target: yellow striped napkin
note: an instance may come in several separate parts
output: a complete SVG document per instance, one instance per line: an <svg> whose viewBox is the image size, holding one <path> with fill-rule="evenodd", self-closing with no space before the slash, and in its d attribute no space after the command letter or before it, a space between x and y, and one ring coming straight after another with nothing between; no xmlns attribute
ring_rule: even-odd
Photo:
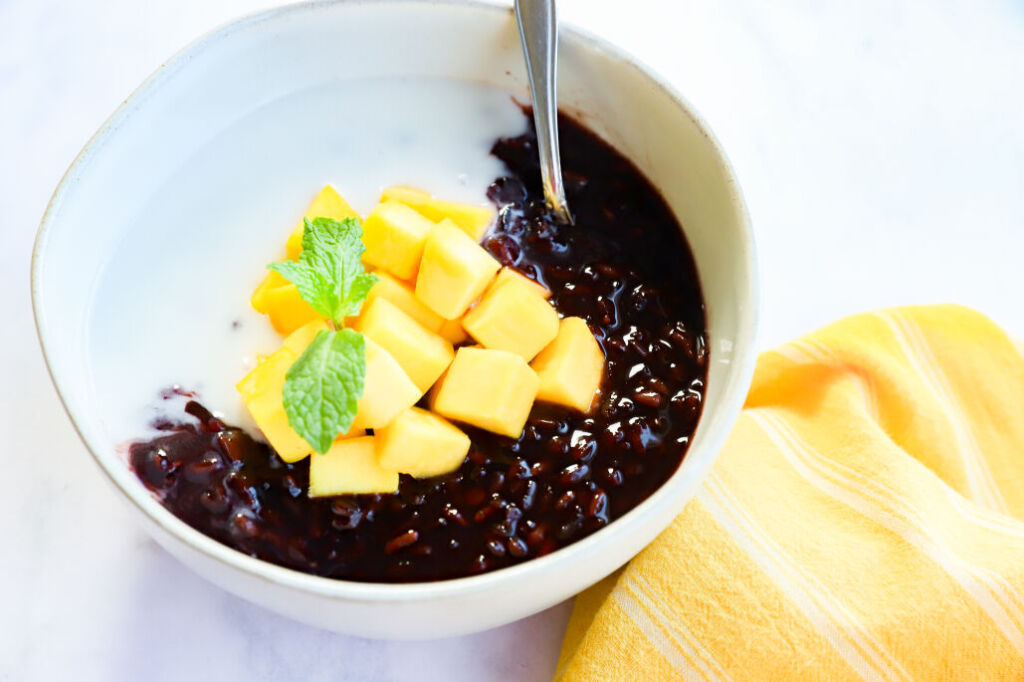
<svg viewBox="0 0 1024 682"><path fill-rule="evenodd" d="M743 415L701 490L672 526L622 570L578 597L564 644L556 680L848 680L1024 679L1024 496L1024 357L1013 341L987 318L959 306L900 308L846 319L761 356Z"/></svg>

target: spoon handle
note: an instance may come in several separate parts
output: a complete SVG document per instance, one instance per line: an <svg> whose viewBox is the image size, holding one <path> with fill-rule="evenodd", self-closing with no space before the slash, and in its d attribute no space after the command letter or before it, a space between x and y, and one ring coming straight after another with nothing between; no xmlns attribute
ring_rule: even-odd
<svg viewBox="0 0 1024 682"><path fill-rule="evenodd" d="M557 57L558 37L555 0L515 0L515 12L523 47L532 99L543 188L546 203L562 222L571 223L572 219L565 196L561 167L557 126Z"/></svg>

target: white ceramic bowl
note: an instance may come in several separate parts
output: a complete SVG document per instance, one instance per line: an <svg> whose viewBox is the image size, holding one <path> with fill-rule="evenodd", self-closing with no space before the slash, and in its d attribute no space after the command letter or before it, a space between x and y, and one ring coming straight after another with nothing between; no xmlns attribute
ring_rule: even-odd
<svg viewBox="0 0 1024 682"><path fill-rule="evenodd" d="M655 537L680 512L712 462L739 411L752 374L757 304L754 246L745 208L730 165L706 126L678 94L632 58L607 43L566 26L562 31L559 102L633 160L661 191L681 222L694 254L706 302L710 341L710 366L704 411L689 452L673 477L642 504L606 528L554 554L479 576L421 584L371 584L325 579L282 568L241 554L191 529L155 501L126 466L100 414L96 386L82 342L106 255L123 238L134 198L152 195L183 159L201 150L213 134L265 103L287 93L355 79L428 76L493 83L528 99L518 37L509 8L469 2L390 1L299 4L250 16L205 36L165 64L118 109L80 154L57 189L39 230L33 262L33 297L38 330L51 375L70 416L92 455L153 537L172 554L211 581L244 598L290 617L337 631L380 638L433 638L481 630L519 619L569 598L619 567ZM308 149L311 157L335 154L329 147ZM273 169L284 177L294 169Z"/></svg>

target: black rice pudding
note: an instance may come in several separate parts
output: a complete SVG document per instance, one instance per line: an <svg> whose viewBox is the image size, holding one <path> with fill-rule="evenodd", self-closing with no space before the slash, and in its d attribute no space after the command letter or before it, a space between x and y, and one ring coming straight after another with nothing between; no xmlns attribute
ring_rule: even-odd
<svg viewBox="0 0 1024 682"><path fill-rule="evenodd" d="M559 225L544 207L534 134L496 140L491 151L508 169L489 186L488 195L498 209L497 225L482 244L495 258L548 288L559 315L585 318L605 355L605 373L599 398L588 416L537 402L518 440L464 426L472 441L468 456L458 471L432 479L416 479L402 474L397 494L308 498L308 460L289 465L255 436L220 421L193 398L179 420L157 423L161 436L129 446L130 463L135 473L172 513L197 530L241 552L289 568L331 578L375 582L417 582L462 577L517 564L556 551L608 525L647 498L673 474L684 457L702 410L708 355L703 300L691 254L678 223L661 196L633 164L572 119L562 116L559 122L568 199L575 216L575 226Z"/></svg>

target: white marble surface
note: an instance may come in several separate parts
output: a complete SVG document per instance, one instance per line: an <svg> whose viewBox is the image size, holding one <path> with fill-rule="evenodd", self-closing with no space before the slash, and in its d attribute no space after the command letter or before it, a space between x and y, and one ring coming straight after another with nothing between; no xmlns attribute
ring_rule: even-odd
<svg viewBox="0 0 1024 682"><path fill-rule="evenodd" d="M766 3L749 0L561 0L564 18L618 42L667 75L706 116L736 165L760 241L764 286L763 346L773 344L841 315L880 306L914 302L954 301L978 307L1017 334L1024 334L1022 257L1024 253L1024 6L1018 0L869 0L853 3L800 0ZM170 54L204 31L241 14L273 4L270 0L0 0L0 432L5 438L0 506L0 680L258 680L545 679L551 674L568 611L567 604L512 626L466 638L417 644L362 641L302 627L222 593L178 565L140 532L87 456L62 412L45 372L31 320L28 278L31 241L50 192L81 145L132 88Z"/></svg>

